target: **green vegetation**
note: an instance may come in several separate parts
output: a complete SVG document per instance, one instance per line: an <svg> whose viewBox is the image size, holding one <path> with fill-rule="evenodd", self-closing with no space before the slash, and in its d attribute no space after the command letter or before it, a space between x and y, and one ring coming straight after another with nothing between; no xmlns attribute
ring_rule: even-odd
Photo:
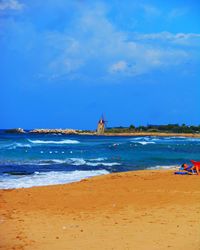
<svg viewBox="0 0 200 250"><path fill-rule="evenodd" d="M147 132L172 133L200 133L200 125L198 126L189 126L185 124L180 125L178 124L170 124L166 125L155 125L139 126L137 127L133 125L131 125L128 127L121 127L123 126L117 127L110 127L106 129L105 133L122 133L141 132Z"/></svg>

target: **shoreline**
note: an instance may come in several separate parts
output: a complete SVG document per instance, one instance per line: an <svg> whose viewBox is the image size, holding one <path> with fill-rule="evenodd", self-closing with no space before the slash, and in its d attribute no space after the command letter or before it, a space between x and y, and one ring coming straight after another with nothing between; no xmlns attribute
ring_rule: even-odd
<svg viewBox="0 0 200 250"><path fill-rule="evenodd" d="M84 132L84 131L73 129L40 129L26 130L20 128L16 129L8 129L6 133L10 133L9 130L13 130L16 131L11 133L23 134L27 133L28 134L42 134L40 135L47 134L51 134L74 135L82 135L101 136L145 136L166 137L172 136L177 137L183 137L200 138L200 133L185 133L157 132L133 132L113 133L105 132L104 134L100 135L95 131Z"/></svg>
<svg viewBox="0 0 200 250"><path fill-rule="evenodd" d="M136 132L134 133L121 133L117 134L113 133L106 133L103 135L112 136L118 136L116 135L121 136L145 136L143 137L147 136L164 137L172 137L170 136L179 137L187 137L196 138L200 138L200 134L196 134L182 133L167 133L151 132Z"/></svg>
<svg viewBox="0 0 200 250"><path fill-rule="evenodd" d="M74 183L78 183L86 181L90 179L106 176L118 174L129 173L145 172L154 171L160 171L165 172L163 171L169 172L173 172L177 170L180 167L172 165L170 168L162 168L162 166L159 168L153 168L139 169L126 171L116 172L110 172L103 174L94 175L94 176L85 177L79 180L75 180L70 182L53 184L42 185L38 185L27 187L20 187L14 188L16 187L8 188L0 188L0 192L3 191L21 190L26 189L38 188L49 187L53 187L69 185Z"/></svg>
<svg viewBox="0 0 200 250"><path fill-rule="evenodd" d="M200 193L199 176L178 176L173 174L173 170L138 170L129 172L115 173L93 177L72 183L48 186L16 189L8 190L0 190L0 197L1 201L0 212L0 249L27 249L29 250L36 249L40 250L53 249L133 249L143 250L148 249L188 249L195 250L199 249L200 243L199 235L200 233Z"/></svg>

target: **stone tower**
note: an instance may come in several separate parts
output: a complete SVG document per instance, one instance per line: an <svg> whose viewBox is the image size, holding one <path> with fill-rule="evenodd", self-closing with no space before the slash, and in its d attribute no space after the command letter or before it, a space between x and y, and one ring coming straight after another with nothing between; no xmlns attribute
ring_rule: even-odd
<svg viewBox="0 0 200 250"><path fill-rule="evenodd" d="M104 134L105 130L105 120L103 118L102 116L98 123L97 130L97 134L100 135Z"/></svg>

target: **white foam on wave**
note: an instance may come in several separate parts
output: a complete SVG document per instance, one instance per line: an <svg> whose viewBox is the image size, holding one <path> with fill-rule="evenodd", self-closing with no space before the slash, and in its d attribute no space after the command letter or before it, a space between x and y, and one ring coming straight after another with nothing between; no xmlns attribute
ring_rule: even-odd
<svg viewBox="0 0 200 250"><path fill-rule="evenodd" d="M107 160L107 158L105 157L100 157L98 158L90 159L90 161L99 161L97 162Z"/></svg>
<svg viewBox="0 0 200 250"><path fill-rule="evenodd" d="M117 162L102 162L102 161L107 158L86 159L80 158L68 158L66 159L50 159L42 160L37 163L35 161L35 164L42 165L62 164L66 164L76 166L81 166L85 165L90 166L116 166L121 164Z"/></svg>
<svg viewBox="0 0 200 250"><path fill-rule="evenodd" d="M23 147L27 148L31 148L31 145L30 144L16 143L15 146L18 147L22 147L23 149Z"/></svg>
<svg viewBox="0 0 200 250"><path fill-rule="evenodd" d="M199 142L200 142L200 138L187 138L186 141Z"/></svg>
<svg viewBox="0 0 200 250"><path fill-rule="evenodd" d="M176 169L180 166L176 165L170 165L164 166L159 165L155 166L149 167L146 169L152 170L167 169Z"/></svg>
<svg viewBox="0 0 200 250"><path fill-rule="evenodd" d="M134 140L135 141L143 139L145 137L133 137L127 140Z"/></svg>
<svg viewBox="0 0 200 250"><path fill-rule="evenodd" d="M9 149L10 150L18 148L31 148L31 145L26 143L24 144L25 143L20 143L14 142L14 143L2 145L0 148L3 149Z"/></svg>
<svg viewBox="0 0 200 250"><path fill-rule="evenodd" d="M80 143L79 141L75 140L69 140L71 139L57 141L47 140L32 140L28 139L28 141L34 144L76 144Z"/></svg>
<svg viewBox="0 0 200 250"><path fill-rule="evenodd" d="M91 166L115 166L120 165L120 163L114 162L108 163L110 162L103 163L105 162L87 162L86 165Z"/></svg>
<svg viewBox="0 0 200 250"><path fill-rule="evenodd" d="M102 162L103 158L101 159L96 158L97 161L94 160L96 159L91 159L75 158L68 158L66 159L49 159L31 160L18 161L12 160L14 161L8 161L8 164L31 165L47 166L52 165L58 165L63 164L67 166L67 165L76 166L81 166L116 166L121 164L117 162Z"/></svg>
<svg viewBox="0 0 200 250"><path fill-rule="evenodd" d="M8 176L8 175L0 177L0 189L4 189L23 188L27 188L35 186L43 186L60 184L64 184L79 181L83 179L95 176L102 175L110 173L109 172L105 170L81 171L75 170L77 171L67 172L60 172L56 171L46 172L36 172L32 175L24 176Z"/></svg>
<svg viewBox="0 0 200 250"><path fill-rule="evenodd" d="M171 142L178 141L182 142L183 141L190 141L199 142L200 140L200 138L187 137L181 136L165 136L161 137L160 135L160 137L154 136L149 136L145 137L133 137L128 140L131 140L133 142L143 141L154 142L160 142L158 143L162 142L171 141Z"/></svg>
<svg viewBox="0 0 200 250"><path fill-rule="evenodd" d="M70 164L75 166L86 165L86 160L85 160L81 158L68 158L67 160L66 158L66 163Z"/></svg>
<svg viewBox="0 0 200 250"><path fill-rule="evenodd" d="M91 166L109 166L120 165L120 163L114 162L103 162L101 161L105 158L100 159L102 158L93 159L93 163L92 160L92 159L75 158L74 158L69 158L65 160L66 163L76 166L84 165ZM96 162L94 161L97 160Z"/></svg>
<svg viewBox="0 0 200 250"><path fill-rule="evenodd" d="M33 162L35 165L46 165L59 164L63 164L67 162L65 160L55 159L48 159L46 160L41 160L38 162L39 161ZM32 164L31 162L30 164Z"/></svg>
<svg viewBox="0 0 200 250"><path fill-rule="evenodd" d="M155 144L155 142L153 141L136 141L138 142L134 142L142 145L152 144Z"/></svg>
<svg viewBox="0 0 200 250"><path fill-rule="evenodd" d="M143 145L151 144L155 144L159 139L154 137L134 137L130 139L132 143L135 143Z"/></svg>

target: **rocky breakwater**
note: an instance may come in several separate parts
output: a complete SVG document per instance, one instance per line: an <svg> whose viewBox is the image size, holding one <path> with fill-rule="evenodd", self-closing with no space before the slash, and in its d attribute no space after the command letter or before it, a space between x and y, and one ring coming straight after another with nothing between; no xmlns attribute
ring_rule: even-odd
<svg viewBox="0 0 200 250"><path fill-rule="evenodd" d="M12 129L7 129L6 128L5 133L20 133L18 134L23 133L27 133L23 130L25 129L19 128L14 128Z"/></svg>
<svg viewBox="0 0 200 250"><path fill-rule="evenodd" d="M77 134L81 133L81 131L73 129L34 129L30 131L29 132L29 133L44 134Z"/></svg>

